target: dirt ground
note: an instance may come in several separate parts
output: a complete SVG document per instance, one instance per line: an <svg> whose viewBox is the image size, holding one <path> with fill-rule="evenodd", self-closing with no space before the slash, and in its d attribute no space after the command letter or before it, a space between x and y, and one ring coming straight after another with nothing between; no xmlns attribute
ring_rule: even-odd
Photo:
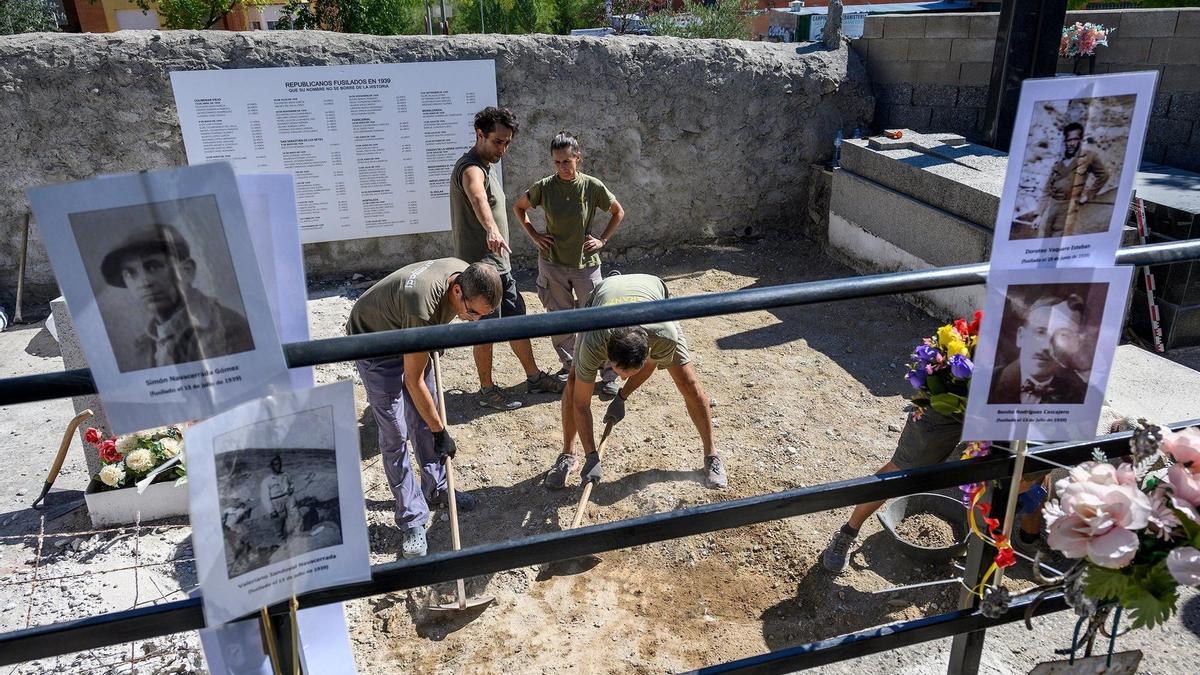
<svg viewBox="0 0 1200 675"><path fill-rule="evenodd" d="M354 601L346 605L358 669L365 673L541 672L644 673L692 669L886 623L951 610L960 588L955 583L892 591L893 587L956 577L952 564L919 564L904 558L874 518L864 528L849 571L838 578L821 570L817 556L848 511L839 510L602 554L594 568L555 576L531 567L467 581L470 591L493 594L497 602L463 616L443 617L427 610L427 589ZM717 446L729 468L729 489L714 492L701 485L702 446L668 375L657 373L629 400L627 418L615 428L605 463L605 480L596 489L584 524L594 524L871 474L890 457L905 417L903 365L912 346L939 322L896 298L878 298L683 322L702 384L717 403L713 413ZM477 511L461 515L463 543L467 546L558 530L570 523L578 493L577 477L561 492L547 491L540 480L560 448L559 403L554 395L524 395L520 367L506 346L496 347L496 381L511 388L526 405L505 414L483 409L476 404L477 382L469 349L450 350L443 361L452 433L458 442L459 483L481 501ZM719 247L697 247L606 268L658 274L678 296L848 276L854 272L824 256L809 242L769 239ZM400 542L362 387L357 387L372 564L395 560ZM1048 623L1036 641L1022 626L989 632L983 672L1024 672L1068 643L1072 622L1064 616ZM1200 605L1188 594L1181 603L1184 610L1166 629L1125 638L1147 651L1143 672L1200 672L1196 636ZM944 672L948 640L825 668L846 673ZM355 292L346 284L330 284L309 294L313 337L339 336ZM449 523L436 511L429 537L431 551L450 550ZM317 367L317 383L358 378L351 363ZM557 370L548 338L533 341L541 367ZM541 311L530 275L518 276L530 311ZM1019 564L1012 573L1014 588L1029 586L1029 568ZM25 546L6 557L15 570L31 551ZM180 573L179 584L194 583L194 576ZM47 358L41 370L62 367ZM50 614L34 624L67 618ZM606 404L595 401L597 418Z"/></svg>

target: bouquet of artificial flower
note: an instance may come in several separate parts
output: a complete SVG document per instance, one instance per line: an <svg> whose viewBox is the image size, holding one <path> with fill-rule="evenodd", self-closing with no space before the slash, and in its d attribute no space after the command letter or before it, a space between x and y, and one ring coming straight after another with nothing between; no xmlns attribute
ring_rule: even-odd
<svg viewBox="0 0 1200 675"><path fill-rule="evenodd" d="M1134 461L1116 466L1100 459L1077 466L1055 486L1059 497L1042 509L1048 526L1048 544L1069 558L1081 560L1066 576L1067 596L1081 614L1096 611L1098 603L1117 603L1131 614L1134 628L1164 623L1175 610L1178 586L1200 586L1200 427L1174 432L1140 421L1130 442Z"/></svg>
<svg viewBox="0 0 1200 675"><path fill-rule="evenodd" d="M104 438L99 430L89 427L84 436L86 442L97 448L102 464L101 469L95 477L106 489L118 489L134 484L163 464L177 457L178 461L172 470L159 475L167 478L174 476L178 483L186 481L186 470L183 458L183 434L177 427L165 427L117 437ZM154 482L164 479L159 477Z"/></svg>
<svg viewBox="0 0 1200 675"><path fill-rule="evenodd" d="M1107 38L1109 34L1115 30L1100 24L1076 22L1073 26L1063 26L1059 52L1060 58L1068 58L1093 55L1097 46L1108 46Z"/></svg>
<svg viewBox="0 0 1200 675"><path fill-rule="evenodd" d="M912 401L921 412L930 409L943 415L952 416L960 415L965 412L967 396L974 367L972 359L978 339L978 333L982 312L977 310L971 323L962 318L939 328L935 335L924 339L911 355L906 378L916 391Z"/></svg>

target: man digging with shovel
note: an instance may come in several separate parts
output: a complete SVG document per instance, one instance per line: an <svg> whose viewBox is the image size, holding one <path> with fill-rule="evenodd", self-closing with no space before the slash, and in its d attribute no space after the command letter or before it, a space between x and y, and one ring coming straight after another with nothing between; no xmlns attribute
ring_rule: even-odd
<svg viewBox="0 0 1200 675"><path fill-rule="evenodd" d="M626 382L609 405L603 421L616 424L625 416L625 401L658 369L666 369L684 398L689 415L696 427L703 445L706 485L711 488L725 488L727 475L721 458L714 448L709 400L699 383L680 324L676 322L659 323L586 332L577 337L574 365L569 374L562 401L563 450L545 477L546 488L563 489L568 475L577 463L574 442L577 433L585 454L581 475L583 481L599 482L601 475L601 466L594 435L591 399L598 372L607 361ZM597 284L585 306L598 307L631 302L663 300L670 296L663 281L653 275L631 274L610 277Z"/></svg>
<svg viewBox="0 0 1200 675"><path fill-rule="evenodd" d="M360 360L356 364L366 390L368 402L378 427L379 445L387 481L396 499L395 521L403 533L401 553L404 558L424 556L427 551L425 526L429 518L429 504L445 504L448 485L443 459L454 456L456 447L447 430L433 393L436 386L429 354L424 352ZM468 264L454 257L415 263L396 271L372 286L355 302L345 328L348 335L445 324L456 318L473 322L492 313L501 300L502 284L494 267L485 263ZM456 492L456 509L470 512L475 506L475 499L465 492ZM419 487L405 444L411 439L422 474Z"/></svg>

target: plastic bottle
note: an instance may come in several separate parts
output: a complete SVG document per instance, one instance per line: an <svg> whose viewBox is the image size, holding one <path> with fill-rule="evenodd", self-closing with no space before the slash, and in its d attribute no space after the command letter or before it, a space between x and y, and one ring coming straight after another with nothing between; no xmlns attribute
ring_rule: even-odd
<svg viewBox="0 0 1200 675"><path fill-rule="evenodd" d="M841 148L844 138L842 130L839 127L834 142L834 147L833 168L838 168L840 164L840 160Z"/></svg>

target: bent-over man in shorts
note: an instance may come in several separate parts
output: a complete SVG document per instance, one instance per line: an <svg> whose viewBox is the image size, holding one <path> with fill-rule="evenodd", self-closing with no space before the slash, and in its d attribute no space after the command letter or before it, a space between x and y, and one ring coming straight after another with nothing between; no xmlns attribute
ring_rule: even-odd
<svg viewBox="0 0 1200 675"><path fill-rule="evenodd" d="M676 321L643 325L585 332L577 337L574 364L570 372L562 400L563 445L561 453L546 476L545 485L551 489L563 489L568 474L576 464L574 441L577 434L585 454L585 461L581 471L581 480L599 482L601 475L600 459L596 449L591 399L599 370L608 362L625 382L609 405L604 417L605 422L619 423L625 414L625 401L658 369L667 369L684 399L688 413L700 436L703 447L706 486L713 488L724 488L728 482L723 462L714 447L709 399L698 380L680 324ZM669 294L663 280L651 275L631 274L610 277L597 284L586 306L601 307L625 303L668 299Z"/></svg>

